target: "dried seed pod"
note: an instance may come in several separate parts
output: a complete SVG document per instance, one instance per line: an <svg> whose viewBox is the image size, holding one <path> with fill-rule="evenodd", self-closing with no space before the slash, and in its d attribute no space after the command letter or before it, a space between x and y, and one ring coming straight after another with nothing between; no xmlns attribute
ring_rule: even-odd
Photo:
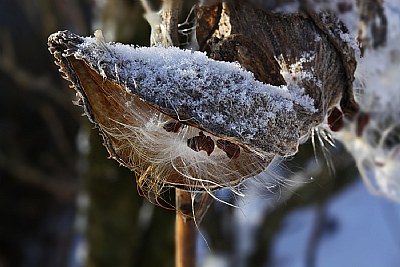
<svg viewBox="0 0 400 267"><path fill-rule="evenodd" d="M212 51L209 56L218 60L239 62L246 69L254 73L257 79L268 84L279 85L295 84L306 89L307 94L313 97L315 106L319 111L309 118L311 124L317 124L321 122L329 109L333 107L341 99L341 108L347 118L352 118L358 111L358 104L354 101L352 86L356 66L355 53L357 46L356 42L342 23L331 14L326 13L318 14L305 6L302 14L285 14L269 12L256 7L247 1L234 0L224 2L220 20L224 22L219 29L215 30L214 37L209 39L209 47L203 49ZM229 27L229 31L224 30Z"/></svg>
<svg viewBox="0 0 400 267"><path fill-rule="evenodd" d="M138 183L145 190L158 191L160 185L173 185L196 190L202 189L206 190L236 185L246 178L254 176L264 170L275 155L288 156L296 153L301 135L308 132L312 126L298 117L311 117L316 112L312 98L304 94L304 90L296 86L286 86L276 87L264 84L254 79L252 74L244 70L237 64L211 60L202 53L162 47L140 48L112 43L105 43L98 39L80 37L65 30L49 36L49 49L56 59L56 64L60 66L60 70L73 85L84 106L85 112L89 118L98 128L104 139L104 143L112 157L138 174ZM221 144L221 140L225 140L250 152L237 154L233 149L213 144ZM189 146L187 140L196 140L195 145L199 144L197 136L208 141L194 150L191 142ZM179 127L164 127L170 123L183 124Z"/></svg>

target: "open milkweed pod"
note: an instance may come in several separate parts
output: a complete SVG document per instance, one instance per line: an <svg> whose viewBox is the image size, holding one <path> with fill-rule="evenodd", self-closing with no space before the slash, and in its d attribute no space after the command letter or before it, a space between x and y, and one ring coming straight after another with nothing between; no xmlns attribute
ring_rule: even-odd
<svg viewBox="0 0 400 267"><path fill-rule="evenodd" d="M149 47L137 47L115 43L105 43L101 38L81 37L68 31L61 31L51 35L48 42L49 48L65 78L71 82L90 121L96 125L112 158L136 173L139 186L146 191L158 192L163 185L171 185L190 190L208 190L235 186L245 179L256 175L265 170L275 156L291 156L297 152L300 139L309 132L312 126L308 121L298 119L311 117L320 112L314 106L314 100L304 93L304 89L295 85L281 86L273 86L257 81L251 72L245 71L238 64L212 60L203 53L175 48Z"/></svg>

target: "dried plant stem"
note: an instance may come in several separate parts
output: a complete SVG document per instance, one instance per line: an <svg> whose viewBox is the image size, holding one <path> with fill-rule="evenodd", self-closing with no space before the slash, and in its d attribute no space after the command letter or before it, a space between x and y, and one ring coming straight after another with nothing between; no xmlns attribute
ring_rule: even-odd
<svg viewBox="0 0 400 267"><path fill-rule="evenodd" d="M175 246L176 250L175 254L176 262L176 267L195 267L196 257L196 240L197 230L194 219L192 215L192 202L191 193L180 189L176 188L176 212L175 235Z"/></svg>
<svg viewBox="0 0 400 267"><path fill-rule="evenodd" d="M171 38L172 44L168 44L177 46L179 44L178 31L178 27L179 13L181 9L182 4L182 0L165 0L163 1L162 12L162 20L166 30Z"/></svg>

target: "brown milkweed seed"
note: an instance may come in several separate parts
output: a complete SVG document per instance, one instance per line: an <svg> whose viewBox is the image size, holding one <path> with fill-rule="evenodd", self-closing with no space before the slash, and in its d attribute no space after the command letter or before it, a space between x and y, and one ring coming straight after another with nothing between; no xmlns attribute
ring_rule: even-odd
<svg viewBox="0 0 400 267"><path fill-rule="evenodd" d="M206 136L203 132L199 132L199 136L195 136L187 140L187 146L197 152L202 150L206 151L208 156L210 156L214 149L215 144L214 143L214 142L210 136Z"/></svg>

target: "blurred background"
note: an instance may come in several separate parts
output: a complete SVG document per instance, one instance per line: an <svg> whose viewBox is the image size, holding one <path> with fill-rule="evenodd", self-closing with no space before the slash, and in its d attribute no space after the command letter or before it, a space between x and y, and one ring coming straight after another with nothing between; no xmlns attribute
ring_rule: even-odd
<svg viewBox="0 0 400 267"><path fill-rule="evenodd" d="M74 93L60 76L47 47L47 38L51 33L65 29L84 36L90 35L95 29L102 29L107 40L144 45L149 45L150 28L142 16L143 10L139 1L129 0L14 0L0 0L0 267L73 267L94 266L99 267L174 266L174 211L151 204L137 192L134 174L110 159L97 132L82 114L81 108L73 105ZM217 202L212 205L199 227L198 254L198 266L266 266L400 266L400 206L396 203L370 194L362 183L353 159L338 142L334 148L325 142L323 147L319 144L315 150L310 142L302 146L298 155L273 168L266 180L248 181L243 186L244 198L238 198L223 190L217 193L220 198L234 204L236 208ZM182 22L195 1L185 1ZM151 1L155 9L160 1Z"/></svg>

